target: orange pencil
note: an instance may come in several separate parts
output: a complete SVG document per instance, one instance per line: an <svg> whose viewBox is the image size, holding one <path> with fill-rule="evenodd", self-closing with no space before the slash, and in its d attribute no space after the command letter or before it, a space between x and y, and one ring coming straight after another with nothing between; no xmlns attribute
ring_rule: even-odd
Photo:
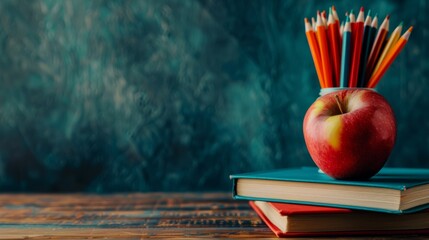
<svg viewBox="0 0 429 240"><path fill-rule="evenodd" d="M358 17L354 26L354 29L352 29L352 42L353 42L351 66L350 67L350 72L349 87L357 87L360 60L362 45L363 30L364 24L364 11L363 7L361 7L359 12Z"/></svg>
<svg viewBox="0 0 429 240"><path fill-rule="evenodd" d="M312 56L313 60L316 70L321 88L324 88L323 70L322 69L320 57L320 53L318 45L316 38L316 36L310 23L307 18L304 19L305 25L305 29L308 42Z"/></svg>
<svg viewBox="0 0 429 240"><path fill-rule="evenodd" d="M340 73L341 56L340 43L340 38L338 28L338 24L334 19L332 14L330 10L328 21L328 32L330 48L332 56L333 70L333 79L334 87L339 87L340 81L339 83Z"/></svg>
<svg viewBox="0 0 429 240"><path fill-rule="evenodd" d="M370 88L374 88L378 83L389 67L393 62L395 59L399 54L407 42L412 31L413 27L410 27L401 37L394 46L385 58L381 64L378 70L374 73L369 81L368 86Z"/></svg>
<svg viewBox="0 0 429 240"><path fill-rule="evenodd" d="M327 87L333 87L332 76L332 72L330 62L329 51L328 47L326 30L324 25L323 25L320 13L318 11L317 20L317 38L321 55L321 59L323 71L324 79L324 86Z"/></svg>
<svg viewBox="0 0 429 240"><path fill-rule="evenodd" d="M368 83L370 78L373 73L374 68L379 56L381 48L382 48L384 41L389 30L389 20L390 16L388 14L381 25L374 41L372 49L369 56L365 73L365 82Z"/></svg>

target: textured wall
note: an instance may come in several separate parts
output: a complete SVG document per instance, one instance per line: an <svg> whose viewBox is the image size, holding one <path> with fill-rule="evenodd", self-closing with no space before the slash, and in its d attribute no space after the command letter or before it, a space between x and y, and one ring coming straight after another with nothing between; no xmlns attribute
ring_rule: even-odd
<svg viewBox="0 0 429 240"><path fill-rule="evenodd" d="M52 0L10 1L2 0L0 6L0 191L92 191L96 192L170 190L230 190L229 173L313 164L306 150L302 134L302 120L307 108L317 96L319 88L304 33L303 18L314 15L317 9L330 6L324 1L220 1L162 0L144 1L64 1ZM429 167L429 63L428 59L429 23L424 19L429 7L426 1L385 1L364 1L364 6L378 12L381 17L390 12L392 28L403 19L405 26L412 24L416 27L409 43L377 88L392 104L398 119L398 141L388 164L394 166ZM356 11L359 6L344 1L334 2L341 13L353 7Z"/></svg>

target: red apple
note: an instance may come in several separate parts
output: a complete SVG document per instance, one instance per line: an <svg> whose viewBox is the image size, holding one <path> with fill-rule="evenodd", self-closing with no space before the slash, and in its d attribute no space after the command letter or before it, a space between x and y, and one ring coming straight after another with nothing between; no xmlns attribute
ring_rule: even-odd
<svg viewBox="0 0 429 240"><path fill-rule="evenodd" d="M372 90L358 89L352 89L348 90L343 90L331 93L318 98L310 107L307 112L304 119L303 129L305 141L309 152L316 165L326 174L336 179L351 179L349 180L367 179L373 176L382 168L389 156L394 144L396 136L396 123L392 109L384 97Z"/></svg>

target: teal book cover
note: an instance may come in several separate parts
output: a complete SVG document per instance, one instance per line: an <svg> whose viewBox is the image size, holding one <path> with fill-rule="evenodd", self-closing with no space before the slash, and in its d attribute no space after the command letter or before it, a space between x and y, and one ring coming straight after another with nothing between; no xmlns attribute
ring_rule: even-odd
<svg viewBox="0 0 429 240"><path fill-rule="evenodd" d="M237 194L237 181L240 179L248 179L265 180L289 182L296 182L311 183L335 185L368 187L382 189L391 189L403 192L414 187L429 184L429 169L403 168L384 168L376 175L370 179L365 181L352 181L336 180L328 176L321 172L316 168L310 167L305 167L301 168L279 169L278 170L264 171L237 174L233 174L229 177L233 180L233 197L236 199L281 202L316 205L346 208L395 213L402 213L415 212L424 209L429 208L428 204L417 206L410 209L402 210L397 210L376 208L355 206L336 204L323 203L315 201L302 201L283 199L262 198L260 197L242 196Z"/></svg>

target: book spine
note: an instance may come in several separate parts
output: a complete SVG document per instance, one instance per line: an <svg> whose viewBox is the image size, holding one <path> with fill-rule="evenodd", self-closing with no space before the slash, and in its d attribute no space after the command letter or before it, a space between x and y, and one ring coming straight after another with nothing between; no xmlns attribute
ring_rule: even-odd
<svg viewBox="0 0 429 240"><path fill-rule="evenodd" d="M237 183L236 185L237 179L235 178L231 178L233 182L232 189L232 198L236 199L237 193L236 189Z"/></svg>

